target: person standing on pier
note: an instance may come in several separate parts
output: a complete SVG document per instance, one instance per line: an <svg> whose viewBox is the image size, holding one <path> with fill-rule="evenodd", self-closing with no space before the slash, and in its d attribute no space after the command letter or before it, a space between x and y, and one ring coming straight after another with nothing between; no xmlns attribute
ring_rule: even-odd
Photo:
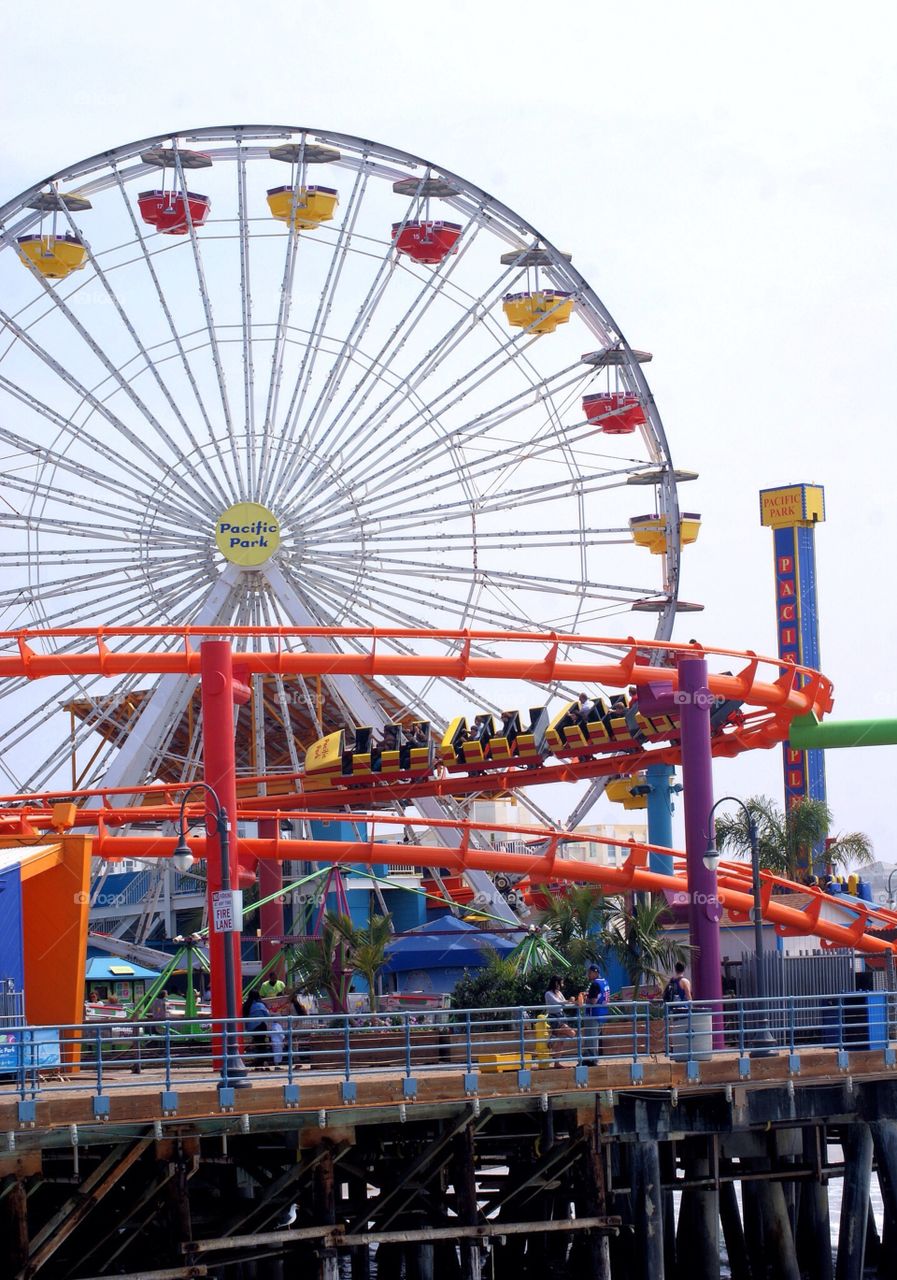
<svg viewBox="0 0 897 1280"><path fill-rule="evenodd" d="M593 962L588 968L588 976L589 984L585 995L583 1060L588 1065L596 1065L599 1057L601 1032L609 1010L610 990L608 982L601 976L598 964Z"/></svg>
<svg viewBox="0 0 897 1280"><path fill-rule="evenodd" d="M561 978L554 974L550 979L545 995L549 1027L548 1049L549 1055L557 1059L560 1053L559 1041L565 1039L576 1039L576 1032L566 1019L565 1008L566 1002ZM560 1067L562 1062L555 1060L554 1067Z"/></svg>
<svg viewBox="0 0 897 1280"><path fill-rule="evenodd" d="M692 990L690 981L685 976L685 965L681 962L676 962L674 973L669 979L663 992L663 1002L672 1004L690 1002L692 998Z"/></svg>

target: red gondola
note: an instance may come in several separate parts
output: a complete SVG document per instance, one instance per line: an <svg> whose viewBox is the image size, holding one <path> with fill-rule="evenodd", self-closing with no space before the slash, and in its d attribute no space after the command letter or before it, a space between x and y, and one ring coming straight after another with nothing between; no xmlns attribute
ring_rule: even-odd
<svg viewBox="0 0 897 1280"><path fill-rule="evenodd" d="M395 223L392 227L392 238L399 253L405 254L418 262L430 265L438 265L449 255L457 252L457 243L462 231L461 225L443 221L414 221L403 223Z"/></svg>
<svg viewBox="0 0 897 1280"><path fill-rule="evenodd" d="M637 397L629 393L613 392L602 392L583 397L582 407L587 420L599 424L605 434L630 434L646 421L644 410Z"/></svg>
<svg viewBox="0 0 897 1280"><path fill-rule="evenodd" d="M139 193L138 204L143 220L163 234L176 235L186 235L189 230L188 213L194 227L202 227L210 210L210 200L208 196L190 192L186 194L158 190Z"/></svg>

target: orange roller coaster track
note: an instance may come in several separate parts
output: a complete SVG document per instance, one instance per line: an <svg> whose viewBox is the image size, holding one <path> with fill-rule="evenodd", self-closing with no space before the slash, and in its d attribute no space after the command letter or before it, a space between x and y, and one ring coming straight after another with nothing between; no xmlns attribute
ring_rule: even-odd
<svg viewBox="0 0 897 1280"><path fill-rule="evenodd" d="M612 893L639 892L688 893L684 853L673 853L677 873L668 876L648 869L650 853L671 854L668 849L581 832L550 832L541 827L442 819L409 819L393 815L352 813L353 821L373 828L379 825L446 827L462 833L459 848L389 843L373 838L352 841L282 838L242 838L243 855L260 861L293 859L342 864L375 864L446 868L453 874L476 871L522 875L530 886L572 881L598 884ZM764 918L783 936L816 936L827 946L853 948L861 952L883 953L897 949L897 943L880 936L879 930L897 928L897 913L885 909L842 903L821 891L763 872L760 902ZM170 857L176 845L175 838L151 835L119 836L107 832L105 817L121 820L121 813L92 812L91 817L100 825L93 852L108 859ZM734 861L720 863L717 897L735 923L747 922L753 905L749 867ZM617 845L629 853L623 867L610 867L561 855L564 842ZM538 844L537 852L525 853L476 849L470 842L471 831L495 832L500 830ZM337 822L346 820L345 812L298 814L291 810L273 815L277 819L313 818ZM174 821L177 810L171 806L152 810L153 821ZM195 857L205 857L206 840L198 837L190 846ZM242 816L248 821L273 817L269 810L247 811ZM801 894L808 900L803 907L789 905L789 894ZM845 923L830 917L846 915Z"/></svg>
<svg viewBox="0 0 897 1280"><path fill-rule="evenodd" d="M768 748L785 739L794 716L825 716L833 702L831 681L817 671L753 653L650 641L536 632L381 630L354 628L198 628L127 627L0 632L0 677L33 679L92 675L163 674L199 675L200 654L191 642L207 637L267 643L268 647L235 651L233 664L243 680L251 675L447 676L456 679L514 679L546 684L569 681L643 690L653 686L677 692L676 657L687 654L725 661L741 670L708 675L709 694L743 704L744 716L713 739L714 754L733 756L746 749ZM239 842L246 860L306 859L319 862L399 865L520 874L532 885L566 880L600 884L610 891L688 892L684 855L675 854L676 875L664 875L648 869L649 845L626 844L629 856L621 869L559 856L564 841L597 841L589 833L548 831L534 826L515 829L519 837L540 842L538 853L511 853L473 848L469 833L496 828L476 822L428 819L427 827L449 826L461 832L460 847L401 845L370 840L343 841L248 838ZM176 840L156 835L116 835L112 830L126 824L170 822L176 817L178 785L164 784L103 790L15 795L0 799L0 837L9 843L76 826L96 828L93 852L108 859L170 857ZM763 914L782 934L815 935L829 945L882 953L895 947L876 930L895 928L897 914L838 902L815 890L765 875L761 894ZM311 812L296 775L241 778L240 817L246 820L306 817L345 819L345 809L328 815L318 807L345 801L345 793L317 793ZM578 778L638 767L646 758L676 761L679 748L673 745L594 760L558 763L548 770L491 772L489 789L504 789L544 779ZM728 861L719 867L718 898L734 919L746 919L753 904L746 868ZM483 779L431 778L401 788L402 800L446 792L442 784L483 786ZM297 786L296 794L266 798L245 793L268 781L288 779ZM352 642L356 652L292 650L288 644L319 640ZM411 641L451 645L453 654L425 654L389 651ZM422 824L420 819L353 812L354 820L374 824ZM140 641L177 641L178 647L154 651L130 646ZM791 905L777 889L809 894L805 910ZM353 803L366 803L373 789L352 791ZM192 843L196 856L204 856L205 840ZM829 917L847 912L847 924ZM94 807L76 807L89 799Z"/></svg>
<svg viewBox="0 0 897 1280"><path fill-rule="evenodd" d="M520 680L539 684L586 683L643 691L655 685L677 693L676 657L687 654L723 660L739 671L709 674L709 694L744 708L738 719L713 736L712 751L717 756L734 756L747 749L769 748L786 739L791 721L798 716L823 717L832 707L832 683L818 671L752 653L662 642L538 632L390 630L355 628L204 628L124 627L0 631L0 677L29 679L98 675L157 674L199 675L200 655L193 642L210 636L267 645L234 652L235 669L246 679L251 675L450 677L459 680ZM648 762L677 763L680 748L675 743L575 759L550 761L547 768L526 769L525 786L637 771ZM443 775L402 782L402 798L411 801L419 796L462 794L483 788L482 776ZM313 802L303 795L301 775L281 774L271 778L240 778L244 797L265 782L292 783L298 802L327 808L345 797L345 789L318 790ZM507 769L489 768L491 790L506 790L521 785L521 763L511 762ZM384 788L372 785L351 787L354 803L370 804ZM427 648L437 643L453 653L395 652L415 641ZM280 795L259 807L281 806L290 802ZM158 642L155 651L134 647L142 641ZM294 650L287 646L305 641L316 649ZM340 652L336 644L351 643L356 652Z"/></svg>

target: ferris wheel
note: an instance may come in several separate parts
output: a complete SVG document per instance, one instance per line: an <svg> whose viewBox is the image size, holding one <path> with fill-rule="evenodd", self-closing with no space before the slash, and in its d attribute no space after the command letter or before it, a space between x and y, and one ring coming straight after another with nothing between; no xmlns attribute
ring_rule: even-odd
<svg viewBox="0 0 897 1280"><path fill-rule="evenodd" d="M651 356L630 347L600 300L569 259L523 219L467 180L421 158L360 138L291 127L235 126L144 139L74 164L0 207L0 441L3 447L0 566L0 629L158 623L576 631L633 630L632 610L647 616L656 637L669 637L677 605L680 535L687 541L666 437L641 367ZM11 681L0 693L0 763L8 790L109 786L197 776L200 738L190 681L165 675L156 682L73 678L52 688ZM371 725L405 712L443 725L460 704L499 709L506 692L435 678L427 681L276 677L256 685L241 763L257 773L299 769L305 746L341 720Z"/></svg>

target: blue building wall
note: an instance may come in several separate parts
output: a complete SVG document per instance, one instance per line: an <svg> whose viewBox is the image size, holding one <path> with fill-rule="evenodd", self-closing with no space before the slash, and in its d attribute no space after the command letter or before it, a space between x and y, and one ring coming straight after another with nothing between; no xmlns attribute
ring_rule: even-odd
<svg viewBox="0 0 897 1280"><path fill-rule="evenodd" d="M13 981L15 991L24 991L24 966L22 900L20 869L17 865L0 872L0 979Z"/></svg>

